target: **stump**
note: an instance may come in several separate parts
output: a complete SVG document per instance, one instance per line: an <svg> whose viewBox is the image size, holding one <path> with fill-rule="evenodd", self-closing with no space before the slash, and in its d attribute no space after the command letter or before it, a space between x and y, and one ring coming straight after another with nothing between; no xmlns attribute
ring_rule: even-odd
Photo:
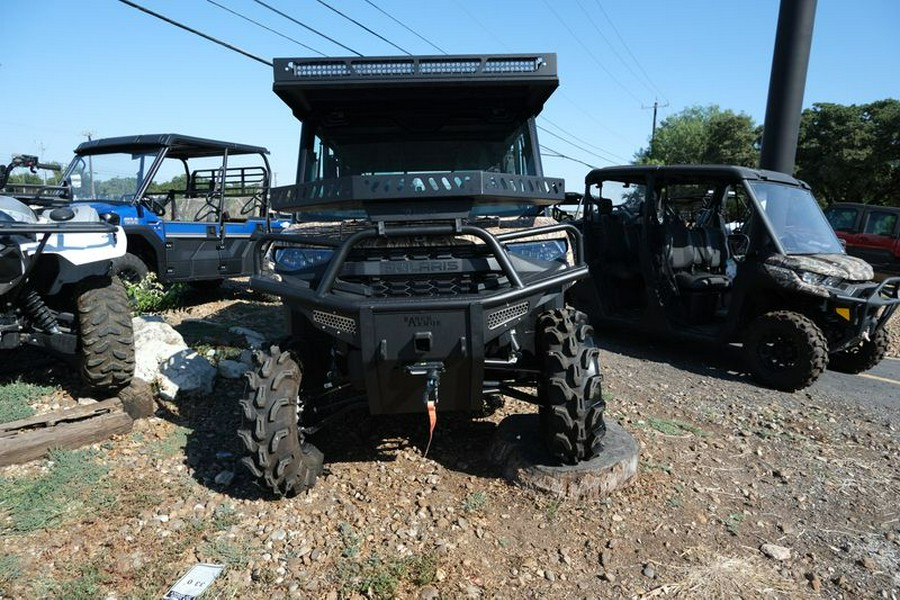
<svg viewBox="0 0 900 600"><path fill-rule="evenodd" d="M603 449L598 457L575 465L562 464L548 453L541 438L538 414L508 416L501 422L488 450L488 458L507 480L516 485L560 497L574 499L604 497L636 476L639 457L638 445L632 436L616 423L606 420L607 432L603 439Z"/></svg>

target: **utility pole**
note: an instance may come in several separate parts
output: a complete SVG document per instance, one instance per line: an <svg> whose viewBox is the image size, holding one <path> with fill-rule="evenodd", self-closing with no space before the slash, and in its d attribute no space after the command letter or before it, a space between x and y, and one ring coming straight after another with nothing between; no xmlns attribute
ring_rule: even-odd
<svg viewBox="0 0 900 600"><path fill-rule="evenodd" d="M760 168L792 174L795 163L803 99L806 82L817 0L781 0L768 94L760 161Z"/></svg>
<svg viewBox="0 0 900 600"><path fill-rule="evenodd" d="M90 180L91 199L96 199L93 167L92 164L92 155L89 154L88 157ZM86 137L88 141L92 141L92 136L94 132L90 131L86 131L81 134Z"/></svg>
<svg viewBox="0 0 900 600"><path fill-rule="evenodd" d="M650 144L651 152L653 148L653 144L655 140L655 136L657 124L657 112L658 108L664 108L670 105L668 103L661 105L658 102L656 98L652 106L643 106L642 104L642 109L648 109L652 108L653 112L652 127Z"/></svg>

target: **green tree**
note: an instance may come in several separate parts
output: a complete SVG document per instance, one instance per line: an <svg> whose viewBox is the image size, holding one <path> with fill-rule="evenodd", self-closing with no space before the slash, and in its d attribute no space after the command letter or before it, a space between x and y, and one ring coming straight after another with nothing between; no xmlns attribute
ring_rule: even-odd
<svg viewBox="0 0 900 600"><path fill-rule="evenodd" d="M761 128L755 124L749 115L721 109L716 105L690 107L662 121L651 144L637 153L635 162L639 164L733 164L754 167L758 165Z"/></svg>
<svg viewBox="0 0 900 600"><path fill-rule="evenodd" d="M900 205L900 112L900 100L888 99L866 104L848 106L830 103L817 103L802 113L797 155L797 175L811 185L820 201L826 204L837 202L858 202L885 205Z"/></svg>

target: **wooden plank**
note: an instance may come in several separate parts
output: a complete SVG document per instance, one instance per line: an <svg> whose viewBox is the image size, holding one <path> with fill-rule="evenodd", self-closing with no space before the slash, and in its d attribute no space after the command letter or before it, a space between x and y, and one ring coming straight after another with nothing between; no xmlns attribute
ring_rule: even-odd
<svg viewBox="0 0 900 600"><path fill-rule="evenodd" d="M57 419L54 426L37 428L33 425L20 429L16 432L4 432L0 438L0 466L22 463L45 456L50 448L61 448L74 449L89 444L104 440L115 434L125 433L131 430L133 422L130 416L121 409L121 403L115 398L115 403L108 404L101 412L91 415L83 415L79 420ZM72 411L58 411L55 416Z"/></svg>
<svg viewBox="0 0 900 600"><path fill-rule="evenodd" d="M60 410L15 421L0 424L0 438L5 438L27 429L37 429L55 426L60 423L78 421L115 411L122 411L122 403L119 398L114 397L97 403L83 406L79 406L64 410Z"/></svg>

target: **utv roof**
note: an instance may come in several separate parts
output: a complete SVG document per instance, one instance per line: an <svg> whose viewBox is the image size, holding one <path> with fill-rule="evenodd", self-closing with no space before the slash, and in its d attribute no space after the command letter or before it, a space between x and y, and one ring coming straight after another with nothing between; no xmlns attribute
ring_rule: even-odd
<svg viewBox="0 0 900 600"><path fill-rule="evenodd" d="M668 181L706 179L739 179L772 181L778 183L804 187L808 187L805 183L791 176L781 172L730 165L667 165L663 166L643 165L625 165L593 169L586 175L585 181L588 186L606 180L614 180L635 183L641 182L651 175Z"/></svg>
<svg viewBox="0 0 900 600"><path fill-rule="evenodd" d="M359 133L359 129L401 124L408 129L430 130L441 126L450 118L478 116L481 130L492 124L498 129L510 129L538 114L558 84L555 53L538 54L376 57L356 58L283 58L274 60L274 91L290 107L297 118L349 137Z"/></svg>
<svg viewBox="0 0 900 600"><path fill-rule="evenodd" d="M168 146L167 156L175 158L188 158L219 155L227 148L229 155L248 154L268 154L268 149L261 147L170 133L168 134L146 134L98 139L82 143L74 150L77 155L91 155L121 152L133 153L143 150L150 150Z"/></svg>

